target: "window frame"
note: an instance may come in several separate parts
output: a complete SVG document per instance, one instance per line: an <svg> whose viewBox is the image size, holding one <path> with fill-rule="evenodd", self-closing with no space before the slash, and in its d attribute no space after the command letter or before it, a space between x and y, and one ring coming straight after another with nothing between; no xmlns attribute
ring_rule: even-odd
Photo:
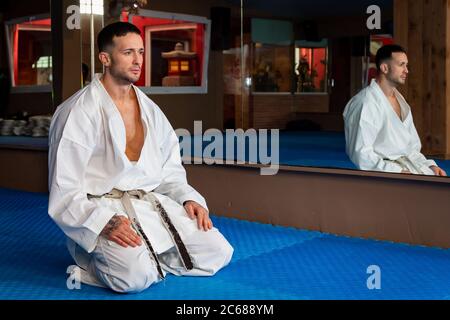
<svg viewBox="0 0 450 320"><path fill-rule="evenodd" d="M133 17L138 16L150 18L157 18L164 19L181 20L187 23L200 23L205 25L205 34L203 50L202 77L202 82L200 86L187 86L173 87L151 86L138 86L145 94L208 94L208 71L210 48L211 20L204 17L177 13L140 9L138 14L129 14L128 19L129 23L133 23ZM151 52L147 53L145 58L146 64L146 78L149 76L147 71L148 69L151 56ZM146 51L149 44L145 41L145 47ZM143 36L146 41L147 39L147 32Z"/></svg>
<svg viewBox="0 0 450 320"><path fill-rule="evenodd" d="M11 93L38 93L47 92L51 93L53 89L53 85L16 85L15 82L13 54L13 46L11 36L11 26L19 24L25 22L29 22L37 20L51 19L51 13L44 13L42 14L26 16L5 21L5 35L7 48L8 62L10 70L11 84ZM43 31L48 31L46 30L40 30ZM51 26L50 31L51 33ZM53 73L53 66L52 71Z"/></svg>

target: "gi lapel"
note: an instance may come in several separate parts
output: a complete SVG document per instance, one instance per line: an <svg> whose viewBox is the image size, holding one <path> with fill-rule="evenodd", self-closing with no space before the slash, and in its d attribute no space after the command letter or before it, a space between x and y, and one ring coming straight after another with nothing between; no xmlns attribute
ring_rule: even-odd
<svg viewBox="0 0 450 320"><path fill-rule="evenodd" d="M123 152L125 151L126 138L125 133L125 128L119 112L112 99L100 81L101 74L96 74L94 80L94 85L96 86L98 95L100 99L100 103L105 116L108 128L107 128L112 139L114 146L119 150Z"/></svg>

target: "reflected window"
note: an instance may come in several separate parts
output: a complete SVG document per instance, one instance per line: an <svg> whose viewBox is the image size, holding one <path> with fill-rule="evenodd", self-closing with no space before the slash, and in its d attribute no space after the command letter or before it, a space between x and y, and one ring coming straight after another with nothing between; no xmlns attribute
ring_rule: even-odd
<svg viewBox="0 0 450 320"><path fill-rule="evenodd" d="M9 58L12 75L12 83L13 87L43 87L49 90L52 83L52 54L51 31L51 20L48 18L41 18L31 17L17 20L14 22L7 22L7 38L9 54Z"/></svg>
<svg viewBox="0 0 450 320"><path fill-rule="evenodd" d="M291 90L291 48L290 46L281 46L259 43L255 43L254 46L253 83L253 91L258 92L290 92Z"/></svg>
<svg viewBox="0 0 450 320"><path fill-rule="evenodd" d="M295 49L295 71L297 84L296 89L297 92L327 92L327 46L326 41L318 42L297 41Z"/></svg>
<svg viewBox="0 0 450 320"><path fill-rule="evenodd" d="M37 75L36 84L39 85L47 85L52 83L52 57L50 56L40 56L36 64L33 64L32 68L37 70Z"/></svg>
<svg viewBox="0 0 450 320"><path fill-rule="evenodd" d="M293 24L289 21L253 18L251 21L251 32L253 55L252 86L253 92L291 92L292 70L292 50Z"/></svg>
<svg viewBox="0 0 450 320"><path fill-rule="evenodd" d="M103 0L80 0L80 13L83 14L89 14L93 13L95 15L103 15L104 13L104 9Z"/></svg>
<svg viewBox="0 0 450 320"><path fill-rule="evenodd" d="M209 54L209 44L210 22L207 18L146 10L140 10L138 15L129 15L129 21L139 28L144 39L145 57L142 73L137 85L142 86L144 90L153 93L163 92L178 93L207 93L207 67Z"/></svg>
<svg viewBox="0 0 450 320"><path fill-rule="evenodd" d="M252 55L252 86L253 92L272 92L291 93L298 92L327 93L327 83L328 55L328 41L325 39L321 41L306 41L302 40L294 41L295 37L292 22L281 20L263 19L253 18L251 26L251 35L253 48Z"/></svg>
<svg viewBox="0 0 450 320"><path fill-rule="evenodd" d="M376 61L376 54L377 52L382 46L390 44L394 44L394 40L392 35L386 34L381 34L379 35L371 35L370 38L370 58L369 67L367 75L367 83L370 84L371 80L375 78L376 78L377 74Z"/></svg>

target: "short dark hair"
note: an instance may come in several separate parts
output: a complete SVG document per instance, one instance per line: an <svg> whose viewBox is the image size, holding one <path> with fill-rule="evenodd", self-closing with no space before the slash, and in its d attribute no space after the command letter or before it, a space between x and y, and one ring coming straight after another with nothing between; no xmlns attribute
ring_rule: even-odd
<svg viewBox="0 0 450 320"><path fill-rule="evenodd" d="M134 25L130 23L126 22L115 22L104 27L99 33L97 37L97 44L100 53L106 51L108 46L112 46L114 44L113 39L115 37L119 37L127 35L129 33L135 33L141 36L141 31Z"/></svg>
<svg viewBox="0 0 450 320"><path fill-rule="evenodd" d="M391 59L392 57L392 53L399 52L405 53L406 55L406 50L402 47L400 45L392 44L388 44L390 45L385 45L378 49L377 53L376 54L376 66L378 71L380 71L380 65L387 60Z"/></svg>

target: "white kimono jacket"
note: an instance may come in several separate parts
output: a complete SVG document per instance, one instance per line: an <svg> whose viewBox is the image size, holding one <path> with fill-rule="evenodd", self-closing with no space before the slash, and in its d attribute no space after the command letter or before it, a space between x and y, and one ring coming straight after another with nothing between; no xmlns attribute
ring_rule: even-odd
<svg viewBox="0 0 450 320"><path fill-rule="evenodd" d="M181 162L178 139L169 122L157 105L135 86L145 131L145 142L138 162L134 166L125 155L126 141L125 127L121 116L113 101L99 80L101 75L97 75L92 83L75 94L58 107L53 117L49 134L49 214L69 238L85 250L85 254L95 249L98 236L106 224L116 213L126 215L120 199L88 199L86 194L101 195L110 191L114 188L121 190L141 189L147 191L153 191L167 211L182 238L197 230L196 222L188 217L182 205L185 200L194 200L207 209L204 198L186 182L186 174ZM158 254L173 246L172 239L162 224L158 214L148 202L132 199L132 202L143 229ZM71 250L71 240L68 248Z"/></svg>
<svg viewBox="0 0 450 320"><path fill-rule="evenodd" d="M403 96L395 89L395 93L400 105L402 120L397 115L384 93L374 79L369 86L361 91L349 101L343 113L345 125L346 151L351 160L359 169L400 173L405 168L412 173L434 175L433 171L429 167L437 164L432 160L427 160L421 152L421 143L413 122L411 110Z"/></svg>

